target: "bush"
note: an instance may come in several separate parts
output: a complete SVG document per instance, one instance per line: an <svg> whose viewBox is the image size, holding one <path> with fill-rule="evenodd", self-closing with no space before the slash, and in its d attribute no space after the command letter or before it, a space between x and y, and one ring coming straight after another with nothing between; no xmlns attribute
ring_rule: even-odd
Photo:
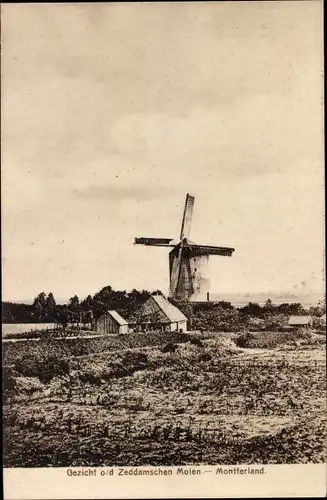
<svg viewBox="0 0 327 500"><path fill-rule="evenodd" d="M139 370L143 370L147 368L148 366L148 359L147 355L141 352L127 352L124 356L122 360L122 363L128 370L133 372Z"/></svg>
<svg viewBox="0 0 327 500"><path fill-rule="evenodd" d="M68 360L64 359L58 359L54 357L46 358L39 360L33 357L24 357L21 359L16 361L14 365L15 371L20 375L27 377L38 377L41 382L47 383L51 381L55 376L61 376L69 374L69 364Z"/></svg>
<svg viewBox="0 0 327 500"><path fill-rule="evenodd" d="M111 380L116 378L120 378L127 377L133 375L134 372L132 368L124 366L122 363L110 363L108 366L109 370L107 371L102 372L101 377L104 380Z"/></svg>
<svg viewBox="0 0 327 500"><path fill-rule="evenodd" d="M274 331L282 329L286 324L287 320L287 316L283 314L270 313L266 313L264 316L264 320L265 324L267 330L272 331Z"/></svg>
<svg viewBox="0 0 327 500"><path fill-rule="evenodd" d="M115 378L120 378L132 375L132 372L127 368L121 364L116 364L115 366L114 364L112 375Z"/></svg>
<svg viewBox="0 0 327 500"><path fill-rule="evenodd" d="M296 330L291 332L290 334L294 340L302 339L307 340L308 340L312 337L311 332L304 328L300 328Z"/></svg>
<svg viewBox="0 0 327 500"><path fill-rule="evenodd" d="M199 347L203 347L203 343L199 338L195 337L191 337L189 341L192 344Z"/></svg>
<svg viewBox="0 0 327 500"><path fill-rule="evenodd" d="M14 371L19 375L29 377L37 377L39 373L39 364L33 356L24 356L20 359L17 359L14 364Z"/></svg>
<svg viewBox="0 0 327 500"><path fill-rule="evenodd" d="M171 342L169 342L162 348L162 352L165 353L171 352L175 352L178 346L178 345Z"/></svg>
<svg viewBox="0 0 327 500"><path fill-rule="evenodd" d="M49 382L56 376L61 376L69 374L69 362L64 359L48 358L45 362L41 364L39 374L38 374L40 381L45 383Z"/></svg>
<svg viewBox="0 0 327 500"><path fill-rule="evenodd" d="M284 332L265 332L254 334L248 333L239 335L236 339L235 342L238 347L246 348L271 349L284 345L300 345L304 347L319 345L319 344L309 331L305 329L294 330L296 331Z"/></svg>
<svg viewBox="0 0 327 500"><path fill-rule="evenodd" d="M100 377L94 373L90 372L86 372L82 373L79 373L79 377L80 381L84 383L88 383L92 385L97 385L97 386L101 384L101 377Z"/></svg>
<svg viewBox="0 0 327 500"><path fill-rule="evenodd" d="M2 377L2 384L3 396L4 402L7 402L13 395L15 391L16 385L16 381L14 377L13 371L9 367L5 367L3 368Z"/></svg>
<svg viewBox="0 0 327 500"><path fill-rule="evenodd" d="M212 360L212 355L208 352L202 352L204 353L200 354L199 358L199 362L208 362Z"/></svg>
<svg viewBox="0 0 327 500"><path fill-rule="evenodd" d="M241 312L227 305L219 304L213 306L208 304L208 306L196 308L194 308L192 319L192 328L200 330L219 332L223 332L234 331L242 328L247 322L247 316Z"/></svg>
<svg viewBox="0 0 327 500"><path fill-rule="evenodd" d="M246 348L250 346L251 341L255 340L256 336L251 333L246 333L238 336L235 341L237 347Z"/></svg>

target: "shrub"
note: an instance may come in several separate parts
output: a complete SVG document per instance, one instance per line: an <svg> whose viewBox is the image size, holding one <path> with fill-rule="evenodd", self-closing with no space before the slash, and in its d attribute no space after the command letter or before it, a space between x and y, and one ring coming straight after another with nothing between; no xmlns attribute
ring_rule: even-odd
<svg viewBox="0 0 327 500"><path fill-rule="evenodd" d="M212 360L212 355L208 352L204 352L199 356L199 361L202 362L200 361L204 362L207 362Z"/></svg>
<svg viewBox="0 0 327 500"><path fill-rule="evenodd" d="M69 374L69 362L64 359L49 358L40 364L39 370L39 374L38 374L40 381L45 383L49 382L56 376L61 376Z"/></svg>
<svg viewBox="0 0 327 500"><path fill-rule="evenodd" d="M14 377L13 371L9 367L5 367L3 368L2 377L2 385L4 402L6 402L11 398L15 391L16 385L16 381Z"/></svg>
<svg viewBox="0 0 327 500"><path fill-rule="evenodd" d="M162 348L162 352L165 353L171 352L175 352L178 346L178 345L171 342L169 342Z"/></svg>
<svg viewBox="0 0 327 500"><path fill-rule="evenodd" d="M265 324L267 330L274 331L282 329L285 325L286 324L287 316L283 314L270 313L266 313L264 316L264 320Z"/></svg>
<svg viewBox="0 0 327 500"><path fill-rule="evenodd" d="M80 381L84 383L88 383L92 385L100 385L101 383L101 376L100 378L97 374L90 372L82 372L84 373L79 373L79 377Z"/></svg>
<svg viewBox="0 0 327 500"><path fill-rule="evenodd" d="M40 381L46 383L51 381L53 377L58 376L67 375L69 372L69 361L63 358L59 359L52 357L45 358L38 360L34 357L30 357L26 356L15 362L14 367L15 371L20 375L27 377L38 377Z"/></svg>
<svg viewBox="0 0 327 500"><path fill-rule="evenodd" d="M238 336L235 340L237 347L246 348L250 346L251 341L255 340L256 336L251 333L246 333Z"/></svg>
<svg viewBox="0 0 327 500"><path fill-rule="evenodd" d="M300 328L296 330L291 332L290 334L294 340L301 339L308 340L312 337L311 332L304 328Z"/></svg>
<svg viewBox="0 0 327 500"><path fill-rule="evenodd" d="M271 349L285 345L299 345L308 348L308 347L321 344L316 340L308 330L304 329L303 330L299 330L287 332L265 332L254 334L247 333L247 334L240 335L236 338L235 342L238 347L247 348L256 348Z"/></svg>
<svg viewBox="0 0 327 500"><path fill-rule="evenodd" d="M234 331L243 327L247 322L247 316L241 312L233 308L227 307L223 304L220 304L212 306L209 305L204 308L195 308L192 318L192 328L200 330L219 332L223 332Z"/></svg>
<svg viewBox="0 0 327 500"><path fill-rule="evenodd" d="M189 341L192 344L199 347L203 347L203 343L199 338L195 337L191 337Z"/></svg>
<svg viewBox="0 0 327 500"><path fill-rule="evenodd" d="M37 377L39 373L39 368L41 361L40 359L38 363L36 359L34 356L24 356L20 359L17 359L14 364L14 371L16 372L20 375L28 377Z"/></svg>
<svg viewBox="0 0 327 500"><path fill-rule="evenodd" d="M124 356L122 360L122 364L130 371L135 372L133 371L143 370L147 368L148 366L148 359L147 355L141 352L127 352Z"/></svg>
<svg viewBox="0 0 327 500"><path fill-rule="evenodd" d="M127 368L121 364L114 364L116 365L112 365L113 370L112 373L112 377L117 378L125 377L128 376L132 375L132 372Z"/></svg>

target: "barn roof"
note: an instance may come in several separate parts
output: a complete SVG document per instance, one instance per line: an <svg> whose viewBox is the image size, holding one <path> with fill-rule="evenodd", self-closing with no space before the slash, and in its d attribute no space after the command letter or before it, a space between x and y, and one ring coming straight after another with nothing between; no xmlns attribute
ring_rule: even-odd
<svg viewBox="0 0 327 500"><path fill-rule="evenodd" d="M180 321L186 321L187 319L185 315L175 306L162 296L160 295L154 295L156 296L152 296L152 299L156 301L156 302L171 322Z"/></svg>
<svg viewBox="0 0 327 500"><path fill-rule="evenodd" d="M311 321L311 317L309 316L298 316L294 315L290 317L288 324L291 325L308 325Z"/></svg>
<svg viewBox="0 0 327 500"><path fill-rule="evenodd" d="M154 295L148 298L145 303L140 307L130 316L129 321L132 323L158 323L167 324L179 321L187 321L186 317L178 308L174 306L166 299L162 296L158 295Z"/></svg>
<svg viewBox="0 0 327 500"><path fill-rule="evenodd" d="M102 317L108 314L121 326L129 324L128 323L117 311L113 310L108 310Z"/></svg>

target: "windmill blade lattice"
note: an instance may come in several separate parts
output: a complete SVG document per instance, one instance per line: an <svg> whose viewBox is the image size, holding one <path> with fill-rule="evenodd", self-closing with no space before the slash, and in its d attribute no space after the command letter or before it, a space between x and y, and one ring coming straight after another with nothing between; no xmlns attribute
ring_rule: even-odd
<svg viewBox="0 0 327 500"><path fill-rule="evenodd" d="M188 238L190 232L192 220L194 201L195 199L193 195L187 194L185 204L183 217L180 238L181 242L184 238Z"/></svg>

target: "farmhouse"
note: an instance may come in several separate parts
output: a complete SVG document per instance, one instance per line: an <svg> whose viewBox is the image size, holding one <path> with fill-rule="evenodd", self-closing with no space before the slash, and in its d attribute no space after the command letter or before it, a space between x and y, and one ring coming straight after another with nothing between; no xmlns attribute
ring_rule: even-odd
<svg viewBox="0 0 327 500"><path fill-rule="evenodd" d="M133 313L129 319L129 324L133 329L135 331L149 331L153 330L166 331L181 331L185 332L187 329L187 318L179 309L170 303L167 299L160 295L152 295L144 304Z"/></svg>
<svg viewBox="0 0 327 500"><path fill-rule="evenodd" d="M310 316L306 316L294 315L292 316L291 316L288 322L288 326L292 327L293 328L307 328L312 327L312 319Z"/></svg>
<svg viewBox="0 0 327 500"><path fill-rule="evenodd" d="M117 334L128 333L129 331L128 323L116 310L110 310L105 313L97 320L96 325L96 331L99 333L113 334Z"/></svg>

